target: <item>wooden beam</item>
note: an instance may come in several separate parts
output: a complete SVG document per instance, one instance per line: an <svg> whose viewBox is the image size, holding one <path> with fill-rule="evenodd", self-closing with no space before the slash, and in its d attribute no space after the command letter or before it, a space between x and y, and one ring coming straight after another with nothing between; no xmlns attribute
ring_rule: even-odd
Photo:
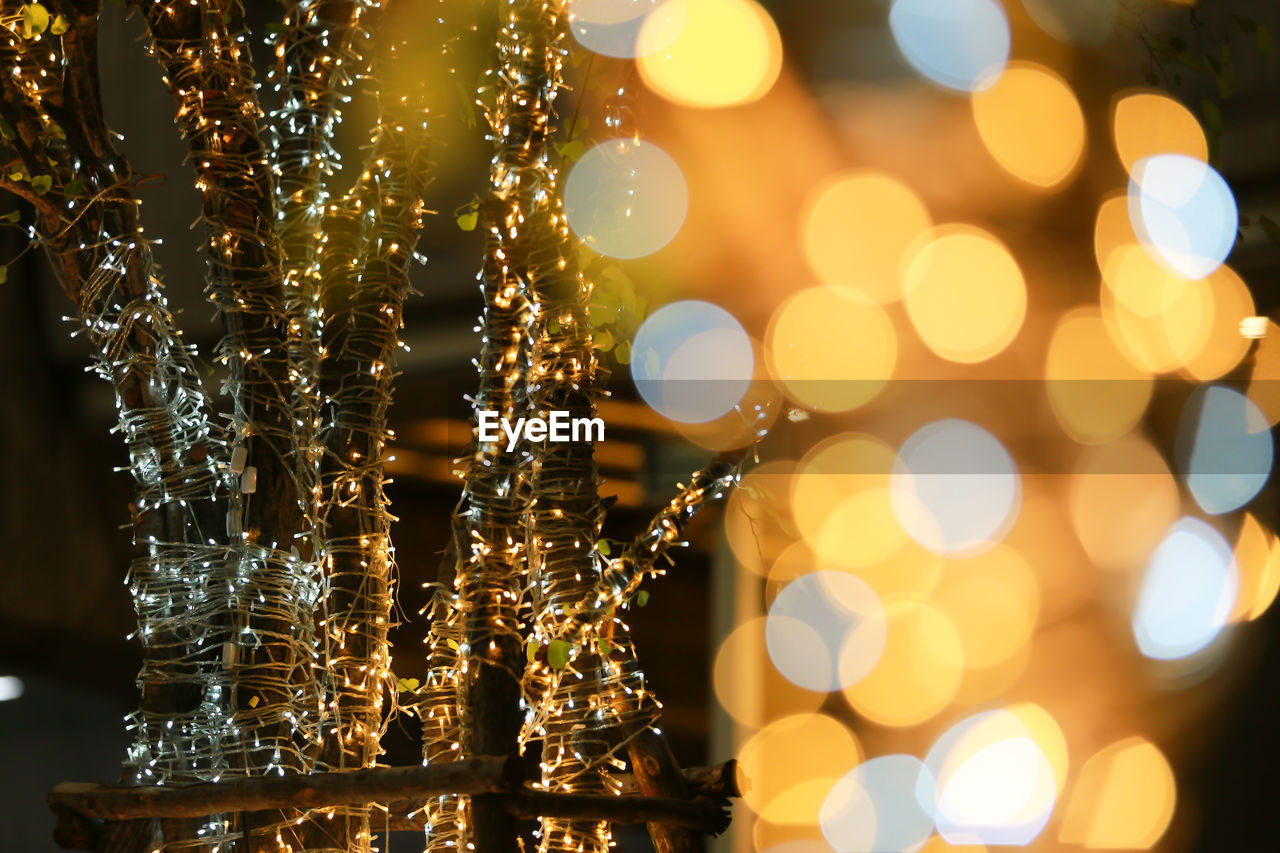
<svg viewBox="0 0 1280 853"><path fill-rule="evenodd" d="M148 818L200 817L212 814L285 808L318 808L347 805L359 806L382 801L424 799L446 793L483 794L517 791L523 779L523 764L517 757L482 757L427 766L389 767L350 771L268 777L243 777L216 782L168 786L115 787L81 783L62 783L47 795L48 804L58 814L73 812L86 817L115 821Z"/></svg>

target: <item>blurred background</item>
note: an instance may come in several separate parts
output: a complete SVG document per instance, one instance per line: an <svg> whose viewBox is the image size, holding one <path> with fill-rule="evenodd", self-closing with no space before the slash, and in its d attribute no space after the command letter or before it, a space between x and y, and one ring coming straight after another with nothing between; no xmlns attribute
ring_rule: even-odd
<svg viewBox="0 0 1280 853"><path fill-rule="evenodd" d="M614 504L605 535L627 541L709 454L750 441L757 413L771 426L755 467L725 507L698 518L679 560L631 620L648 680L666 705L662 724L684 766L738 758L750 785L718 850L763 852L1128 849L1275 850L1269 815L1280 794L1280 642L1269 607L1280 584L1271 428L1280 418L1280 110L1280 64L1270 49L1280 11L1270 0L773 0L581 0L569 2L568 89L559 96L566 210L598 292L592 310L613 396L600 404L608 435L597 454ZM117 779L138 662L127 589L129 487L109 387L84 371L88 353L60 318L68 309L41 257L24 253L0 290L3 595L0 599L0 818L11 850L54 850L43 793L58 782ZM420 676L422 583L434 574L460 487L450 468L469 435L463 396L473 385L480 247L467 207L486 185L488 147L469 100L493 49L486 4L445 3L460 23L447 64L426 44L410 79L461 93L439 122L430 217L405 317L392 468L402 624L393 631L395 673ZM104 15L102 71L109 120L139 176L146 225L186 334L207 358L219 334L201 294L199 208L158 68L145 56L141 25L110 5ZM371 99L358 96L347 109L339 147L356 163L373 117ZM415 722L401 716L386 741L388 764L418 761ZM395 10L402 28L436 8L406 2ZM644 832L618 831L623 850L646 850ZM260 24L279 14L275 4L252 4ZM5 258L24 247L7 229Z"/></svg>

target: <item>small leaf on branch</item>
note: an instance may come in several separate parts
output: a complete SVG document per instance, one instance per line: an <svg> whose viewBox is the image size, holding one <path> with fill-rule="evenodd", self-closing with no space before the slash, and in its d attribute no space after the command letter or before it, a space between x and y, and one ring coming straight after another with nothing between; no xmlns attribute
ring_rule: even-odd
<svg viewBox="0 0 1280 853"><path fill-rule="evenodd" d="M631 344L627 341L620 341L614 350L614 356L619 364L625 365L630 363L631 349Z"/></svg>
<svg viewBox="0 0 1280 853"><path fill-rule="evenodd" d="M593 336L592 345L595 349L606 352L613 348L614 344L614 338L611 332L607 329L599 329Z"/></svg>
<svg viewBox="0 0 1280 853"><path fill-rule="evenodd" d="M649 600L649 592L645 590L639 590L635 596L635 601L638 607L645 607Z"/></svg>
<svg viewBox="0 0 1280 853"><path fill-rule="evenodd" d="M0 116L0 137L7 141L13 141L16 137L16 133L12 125L7 120Z"/></svg>
<svg viewBox="0 0 1280 853"><path fill-rule="evenodd" d="M526 660L531 664L536 662L540 646L535 641L530 641L526 646Z"/></svg>
<svg viewBox="0 0 1280 853"><path fill-rule="evenodd" d="M39 3L25 4L22 10L22 38L30 39L43 33L48 27L50 23L50 16L48 10Z"/></svg>
<svg viewBox="0 0 1280 853"><path fill-rule="evenodd" d="M85 189L82 179L76 178L68 182L64 188L67 195L79 195L83 193Z"/></svg>
<svg viewBox="0 0 1280 853"><path fill-rule="evenodd" d="M598 648L601 654L607 656L610 652L612 647L608 640L603 638L598 638Z"/></svg>
<svg viewBox="0 0 1280 853"><path fill-rule="evenodd" d="M55 35L60 35L66 32L69 28L69 23L63 15L59 14L54 17L50 27L50 32Z"/></svg>
<svg viewBox="0 0 1280 853"><path fill-rule="evenodd" d="M0 266L0 284L3 284L7 282L7 274L8 270L7 266Z"/></svg>
<svg viewBox="0 0 1280 853"><path fill-rule="evenodd" d="M31 180L32 187L38 195L43 195L47 193L52 186L52 177L49 175L36 175Z"/></svg>
<svg viewBox="0 0 1280 853"><path fill-rule="evenodd" d="M458 642L451 638L447 638L446 641L447 646L451 649L455 651L459 651L460 647Z"/></svg>
<svg viewBox="0 0 1280 853"><path fill-rule="evenodd" d="M548 662L551 668L558 670L566 667L570 658L571 645L566 640L553 640L550 644L548 650Z"/></svg>
<svg viewBox="0 0 1280 853"><path fill-rule="evenodd" d="M21 213L17 209L6 213L0 216L0 220L11 224L15 224L19 222Z"/></svg>
<svg viewBox="0 0 1280 853"><path fill-rule="evenodd" d="M606 557L610 556L611 552L611 548L607 539L600 539L596 545L596 550Z"/></svg>

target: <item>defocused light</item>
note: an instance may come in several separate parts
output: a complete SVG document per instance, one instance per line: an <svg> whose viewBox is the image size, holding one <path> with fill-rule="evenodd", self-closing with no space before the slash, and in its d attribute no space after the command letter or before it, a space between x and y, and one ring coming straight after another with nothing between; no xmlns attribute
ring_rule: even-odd
<svg viewBox="0 0 1280 853"><path fill-rule="evenodd" d="M906 538L894 519L890 519L887 523L897 531L895 538L900 537L905 541L891 556L879 562L851 567L821 557L804 541L795 542L780 555L769 572L768 579L771 587L781 587L804 574L817 570L850 572L868 585L882 601L924 601L936 587L943 571L943 559ZM839 514L834 512L829 518L827 529L833 537ZM855 552L855 546L845 546L845 553ZM851 531L847 538L861 538Z"/></svg>
<svg viewBox="0 0 1280 853"><path fill-rule="evenodd" d="M1280 589L1280 563L1276 560L1277 550L1275 536L1267 531L1251 513L1245 513L1234 550L1234 557L1238 572L1239 590L1230 617L1231 622L1250 621L1262 615L1274 601Z"/></svg>
<svg viewBox="0 0 1280 853"><path fill-rule="evenodd" d="M661 20L652 26L654 36L646 46L651 52L665 48L678 37L684 26L685 12L685 0L567 0L567 15L571 32L580 44L598 53L615 57L636 57L639 50L638 41L642 26L649 16L658 16ZM657 39L659 33L668 35L666 44Z"/></svg>
<svg viewBox="0 0 1280 853"><path fill-rule="evenodd" d="M932 551L955 556L972 555L988 549L1005 537L1015 520L1021 499L1021 480L1012 458L996 438L977 425L958 419L944 419L921 428L903 443L891 480L892 507L899 522L915 541Z"/></svg>
<svg viewBox="0 0 1280 853"><path fill-rule="evenodd" d="M736 319L718 306L698 301L681 301L664 306L646 319L637 333L632 346L631 371L638 393L654 410L675 421L698 423L713 420L732 410L742 398L751 382L754 360L750 339Z"/></svg>
<svg viewBox="0 0 1280 853"><path fill-rule="evenodd" d="M1009 660L1029 642L1037 623L1040 601L1038 585L1034 574L1024 559L1012 548L1003 544L982 555L967 560L949 562L937 587L928 601L948 617L960 635L965 667L975 669L991 667Z"/></svg>
<svg viewBox="0 0 1280 853"><path fill-rule="evenodd" d="M1145 439L1131 434L1105 445L1082 450L1070 481L1068 502L1071 523L1077 538L1092 562L1105 570L1126 571L1139 569L1177 519L1181 508L1178 486L1160 453Z"/></svg>
<svg viewBox="0 0 1280 853"><path fill-rule="evenodd" d="M803 688L816 691L841 689L862 680L877 664L885 647L886 618L879 600L871 588L853 575L841 572L823 571L804 575L786 586L774 600L767 617L766 638L770 658L784 677Z"/></svg>
<svg viewBox="0 0 1280 853"><path fill-rule="evenodd" d="M900 277L903 254L916 238L932 224L928 209L908 186L888 175L874 171L856 171L839 175L825 182L813 192L802 218L802 242L806 258L817 277L827 283L845 287L875 303L892 302L902 297Z"/></svg>
<svg viewBox="0 0 1280 853"><path fill-rule="evenodd" d="M1208 340L1212 320L1213 300L1208 280L1189 282L1167 307L1150 316L1144 316L1135 312L1118 299L1114 290L1108 286L1102 287L1100 300L1104 322L1112 341L1131 363L1147 372L1162 373L1181 369L1199 354Z"/></svg>
<svg viewBox="0 0 1280 853"><path fill-rule="evenodd" d="M939 834L951 844L1026 845L1037 837L1049 819L1059 785L1052 762L1039 742L1047 733L1034 731L1012 710L998 709L967 718L946 732L930 751L924 762L935 784L931 786L927 775L916 793L922 807L934 813ZM1050 722L1053 741L1061 737L1051 717L1043 715Z"/></svg>
<svg viewBox="0 0 1280 853"><path fill-rule="evenodd" d="M1202 284L1212 303L1202 329L1203 340L1196 353L1187 359L1183 368L1190 377L1203 382L1217 379L1235 368L1249 351L1250 340L1241 333L1242 323L1253 315L1255 306L1251 292L1241 277L1224 263Z"/></svg>
<svg viewBox="0 0 1280 853"><path fill-rule="evenodd" d="M1082 766L1062 822L1060 841L1089 848L1142 850L1152 847L1164 833L1174 813L1176 798L1175 778L1168 761L1155 745L1140 737L1133 737L1111 744L1093 755Z"/></svg>
<svg viewBox="0 0 1280 853"><path fill-rule="evenodd" d="M688 191L681 169L667 153L653 143L628 138L608 140L592 147L571 168L563 190L565 215L572 230L588 247L604 255L625 259L641 257L659 250L673 239L683 223L688 209Z"/></svg>
<svg viewBox="0 0 1280 853"><path fill-rule="evenodd" d="M1132 620L1133 631L1140 651L1148 657L1159 660L1174 660L1194 654L1209 645L1226 625L1236 598L1237 578L1232 549L1217 531L1201 520L1188 517L1177 522L1154 552L1147 566Z"/></svg>
<svg viewBox="0 0 1280 853"><path fill-rule="evenodd" d="M916 725L935 716L950 704L959 686L964 667L961 639L955 628L944 614L930 605L902 601L887 604L885 610L888 623L887 641L879 662L869 676L843 691L853 709L869 720L882 725L899 727Z"/></svg>
<svg viewBox="0 0 1280 853"><path fill-rule="evenodd" d="M1015 337L1023 322L1027 301L1025 282L1016 261L995 237L977 228L952 225L934 229L917 243L918 247L911 255L905 273L906 306L912 323L927 346L942 357L955 362L972 363L983 361L1002 351Z"/></svg>
<svg viewBox="0 0 1280 853"><path fill-rule="evenodd" d="M1180 154L1202 161L1207 161L1208 151L1206 139L1197 119L1186 107L1164 94L1142 92L1121 97L1115 104L1112 123L1113 137L1119 158L1127 171L1132 171L1136 163L1145 158L1163 154Z"/></svg>
<svg viewBox="0 0 1280 853"><path fill-rule="evenodd" d="M1036 187L1049 188L1058 186L1074 173L1083 153L1085 141L1084 117L1076 97L1066 82L1052 70L1033 63L1016 62L1009 65L993 86L975 93L971 99L972 111L981 139L992 156L1004 169L1016 177Z"/></svg>
<svg viewBox="0 0 1280 853"><path fill-rule="evenodd" d="M762 97L773 85L781 68L781 42L776 26L767 12L752 0L681 0L685 8L682 21L673 21L660 14L647 18L640 32L638 65L641 76L649 87L664 97L678 103L700 107L719 107L750 102ZM672 39L672 30L678 26L679 34Z"/></svg>
<svg viewBox="0 0 1280 853"><path fill-rule="evenodd" d="M1154 382L1149 373L1133 365L1112 342L1098 309L1087 307L1070 311L1059 320L1049 342L1045 371L1047 394L1057 420L1069 436L1079 442L1092 444L1111 440L1129 430L1143 415L1151 398Z"/></svg>
<svg viewBox="0 0 1280 853"><path fill-rule="evenodd" d="M1132 168L1129 195L1130 223L1152 256L1172 270L1188 278L1199 279L1211 274L1226 258L1235 242L1239 220L1236 204L1230 188L1214 169L1199 159L1180 154L1161 154L1138 161Z"/></svg>
<svg viewBox="0 0 1280 853"><path fill-rule="evenodd" d="M922 844L932 832L933 818L921 808L914 795L922 774L929 773L919 759L909 755L888 755L866 761L841 778L831 790L820 808L820 824L826 841L839 853L879 853L883 851L910 851Z"/></svg>
<svg viewBox="0 0 1280 853"><path fill-rule="evenodd" d="M890 27L899 49L915 69L931 80L951 89L972 92L992 85L1008 59L1010 47L1009 25L1002 6L994 0L894 0L889 16Z"/></svg>
<svg viewBox="0 0 1280 853"><path fill-rule="evenodd" d="M1023 5L1037 26L1059 41L1094 48L1104 43L1113 31L1120 0L1022 0Z"/></svg>
<svg viewBox="0 0 1280 853"><path fill-rule="evenodd" d="M798 714L775 721L749 739L737 753L739 778L743 780L743 799L754 812L773 824L817 823L823 795L862 758L861 748L851 732L843 725L830 717L819 714Z"/></svg>
<svg viewBox="0 0 1280 853"><path fill-rule="evenodd" d="M824 286L800 291L782 304L773 315L766 336L766 346L774 375L788 396L803 406L821 411L846 411L866 403L876 396L891 376L897 359L897 340L893 326L884 310L837 286Z"/></svg>
<svg viewBox="0 0 1280 853"><path fill-rule="evenodd" d="M20 698L23 694L25 689L23 681L19 677L13 676L0 676L0 702L14 700Z"/></svg>
<svg viewBox="0 0 1280 853"><path fill-rule="evenodd" d="M1103 280L1125 307L1141 317L1152 317L1160 314L1176 304L1193 282L1159 264L1137 241L1122 244L1113 250L1102 265Z"/></svg>
<svg viewBox="0 0 1280 853"><path fill-rule="evenodd" d="M804 690L782 676L768 661L766 641L766 618L758 617L738 626L727 636L716 654L713 670L713 687L723 709L736 723L749 728L760 728L768 721L790 714L816 711L827 694L825 689L819 692Z"/></svg>
<svg viewBox="0 0 1280 853"><path fill-rule="evenodd" d="M795 532L792 527L790 503L796 463L783 460L771 460L751 469L730 494L724 521L726 537L738 564L748 570L763 576L778 557L794 540Z"/></svg>
<svg viewBox="0 0 1280 853"><path fill-rule="evenodd" d="M1206 513L1217 514L1231 511L1247 504L1265 484L1269 476L1273 460L1273 443L1267 419L1252 401L1238 392L1222 386L1200 386L1188 397L1179 424L1179 459L1187 485L1197 503Z"/></svg>
<svg viewBox="0 0 1280 853"><path fill-rule="evenodd" d="M801 535L820 557L845 567L858 567L878 563L892 556L906 541L906 533L894 520L888 487L895 456L893 450L874 437L855 434L831 436L813 447L799 463L791 497L792 514Z"/></svg>

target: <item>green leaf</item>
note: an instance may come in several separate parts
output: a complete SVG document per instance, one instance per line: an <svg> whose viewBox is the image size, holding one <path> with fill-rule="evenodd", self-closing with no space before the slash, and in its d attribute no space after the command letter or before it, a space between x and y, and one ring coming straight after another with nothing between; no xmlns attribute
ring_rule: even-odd
<svg viewBox="0 0 1280 853"><path fill-rule="evenodd" d="M457 641L451 638L446 639L446 643L449 648L454 651L459 651L460 647Z"/></svg>
<svg viewBox="0 0 1280 853"><path fill-rule="evenodd" d="M67 195L79 195L84 193L85 189L82 179L76 178L68 182L64 188Z"/></svg>
<svg viewBox="0 0 1280 853"><path fill-rule="evenodd" d="M533 663L536 661L539 647L537 643L531 640L526 646L526 658L529 663Z"/></svg>
<svg viewBox="0 0 1280 853"><path fill-rule="evenodd" d="M399 692L414 692L420 687L420 681L415 678L411 678L407 679L403 678L397 678L397 685Z"/></svg>
<svg viewBox="0 0 1280 853"><path fill-rule="evenodd" d="M1268 28L1259 24L1255 35L1258 54L1264 58L1269 57L1273 44L1272 36Z"/></svg>
<svg viewBox="0 0 1280 853"><path fill-rule="evenodd" d="M595 349L606 352L612 349L614 345L614 338L611 332L607 329L599 329L593 336L592 345Z"/></svg>
<svg viewBox="0 0 1280 853"><path fill-rule="evenodd" d="M46 30L50 23L50 16L48 10L39 3L26 4L22 9L22 37L28 39L38 36Z"/></svg>
<svg viewBox="0 0 1280 853"><path fill-rule="evenodd" d="M586 144L580 139L573 139L560 146L558 150L564 163L568 164L572 163L582 156L586 150Z"/></svg>
<svg viewBox="0 0 1280 853"><path fill-rule="evenodd" d="M7 274L8 270L7 266L0 265L0 284L7 283Z"/></svg>
<svg viewBox="0 0 1280 853"><path fill-rule="evenodd" d="M8 177L11 181L18 182L26 180L28 176L25 172L26 171L16 170L9 173Z"/></svg>
<svg viewBox="0 0 1280 853"><path fill-rule="evenodd" d="M69 23L62 14L57 14L54 18L50 26L50 32L54 35L60 35L66 32L69 28Z"/></svg>
<svg viewBox="0 0 1280 853"><path fill-rule="evenodd" d="M598 648L601 654L607 656L611 650L611 645L608 640L599 637L598 642Z"/></svg>
<svg viewBox="0 0 1280 853"><path fill-rule="evenodd" d="M635 601L638 607L645 607L649 601L649 592L645 590L639 590L635 596Z"/></svg>
<svg viewBox="0 0 1280 853"><path fill-rule="evenodd" d="M20 219L20 211L14 210L0 216L0 219L7 223L14 224L18 223Z"/></svg>
<svg viewBox="0 0 1280 853"><path fill-rule="evenodd" d="M596 550L603 555L607 557L611 555L611 547L607 539L601 539L596 544Z"/></svg>
<svg viewBox="0 0 1280 853"><path fill-rule="evenodd" d="M0 116L0 137L7 141L13 141L16 137L16 133L12 125L7 120Z"/></svg>
<svg viewBox="0 0 1280 853"><path fill-rule="evenodd" d="M268 34L278 34L283 32L287 29L283 22L268 22L265 27L265 32Z"/></svg>
<svg viewBox="0 0 1280 853"><path fill-rule="evenodd" d="M548 650L548 663L554 669L558 670L566 667L570 658L571 645L566 640L555 640L550 643Z"/></svg>
<svg viewBox="0 0 1280 853"><path fill-rule="evenodd" d="M456 222L461 230L469 232L474 230L477 226L479 213L477 209L472 209L456 215Z"/></svg>
<svg viewBox="0 0 1280 853"><path fill-rule="evenodd" d="M52 186L52 178L50 175L35 175L31 180L32 187L38 195L43 195L47 193Z"/></svg>
<svg viewBox="0 0 1280 853"><path fill-rule="evenodd" d="M619 342L613 351L615 358L619 364L626 365L630 363L631 350L631 346L630 342L624 340Z"/></svg>

